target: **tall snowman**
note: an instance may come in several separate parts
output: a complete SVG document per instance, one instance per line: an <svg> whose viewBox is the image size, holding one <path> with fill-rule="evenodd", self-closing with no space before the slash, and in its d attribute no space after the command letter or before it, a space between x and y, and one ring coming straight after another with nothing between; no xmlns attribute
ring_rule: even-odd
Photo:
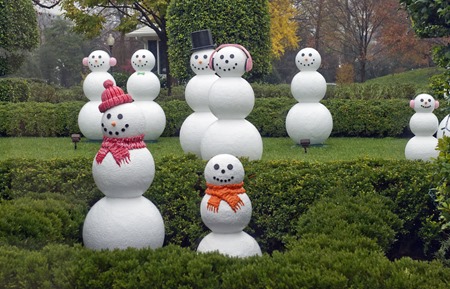
<svg viewBox="0 0 450 289"><path fill-rule="evenodd" d="M326 82L323 76L317 70L321 64L321 56L314 48L304 48L298 52L295 59L296 65L300 72L295 75L291 83L291 92L298 103L293 106L288 113L286 119L286 129L289 136L295 143L300 144L301 140L309 140L310 144L323 144L330 135L333 127L333 122L331 114L327 108L319 102L325 96L326 90Z"/></svg>
<svg viewBox="0 0 450 289"><path fill-rule="evenodd" d="M103 141L100 149L96 155L92 167L94 180L97 186L105 196L92 207L86 217L83 228L83 240L86 247L96 250L106 249L145 248L143 247L157 248L162 247L165 233L163 219L157 207L149 200L142 196L152 183L155 173L155 167L153 158L144 141L145 119L138 105L134 104L130 95L124 93L121 88L115 86L111 80L106 80L104 84L105 89L102 95L102 101L98 108L103 115L101 121L101 129L103 133Z"/></svg>
<svg viewBox="0 0 450 289"><path fill-rule="evenodd" d="M204 160L208 160L216 155L225 153L240 157L247 157L251 160L256 160L261 159L263 150L263 145L261 137L256 127L244 118L249 115L253 108L255 102L253 89L247 81L240 76L252 69L252 59L250 54L243 46L236 44L223 44L214 51L210 58L210 67L221 77L213 83L209 91L209 105L212 112L218 119L208 127L201 142L201 155Z"/></svg>
<svg viewBox="0 0 450 289"><path fill-rule="evenodd" d="M102 132L99 126L101 121L102 115L98 110L98 107L101 101L101 95L104 89L103 84L105 80L110 80L115 83L113 76L108 71L111 66L115 66L117 61L114 57L110 57L108 53L102 50L97 50L92 52L89 56L84 58L82 62L84 66L88 66L91 71L86 77L83 83L83 91L85 95L89 100L81 109L78 116L78 125L81 132L85 137L91 140L102 140Z"/></svg>
<svg viewBox="0 0 450 289"><path fill-rule="evenodd" d="M415 136L409 140L405 148L405 158L412 160L417 160L430 161L438 156L439 152L436 148L439 140L433 136L436 132L439 124L437 118L432 112L439 107L439 102L430 95L428 94L420 94L415 97L415 99L410 101L410 107L414 109L415 113L411 118L409 124L411 130Z"/></svg>
<svg viewBox="0 0 450 289"><path fill-rule="evenodd" d="M135 71L128 79L127 84L127 91L132 97L141 109L145 117L145 122L146 126L144 132L145 136L145 140L152 141L156 141L164 131L166 123L166 117L164 112L160 105L154 101L158 96L160 92L160 82L157 76L152 71L155 65L155 57L148 49L140 49L133 54L131 58L131 63Z"/></svg>
<svg viewBox="0 0 450 289"><path fill-rule="evenodd" d="M214 71L209 68L209 60L211 55L214 51L214 46L210 30L195 31L191 35L193 50L190 60L190 66L192 70L196 75L186 84L185 95L186 101L190 107L194 112L186 118L181 127L180 132L180 143L182 148L185 153L192 153L201 158L200 144L205 132L209 126L218 119L211 113L209 106L209 91L211 86L218 78Z"/></svg>
<svg viewBox="0 0 450 289"><path fill-rule="evenodd" d="M199 252L209 252L218 251L219 253L233 257L241 257L258 256L262 255L260 247L253 237L243 231L250 221L252 212L252 204L243 186L243 182L245 174L242 164L236 157L228 154L220 154L210 159L205 168L204 172L207 185L206 193L202 200L200 207L201 218L204 223L212 232L203 238L200 243L197 250Z"/></svg>

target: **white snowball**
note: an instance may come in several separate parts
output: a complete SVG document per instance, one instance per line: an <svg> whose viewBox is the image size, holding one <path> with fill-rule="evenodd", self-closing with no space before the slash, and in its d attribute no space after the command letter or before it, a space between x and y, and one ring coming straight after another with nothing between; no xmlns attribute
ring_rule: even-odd
<svg viewBox="0 0 450 289"><path fill-rule="evenodd" d="M227 46L218 50L213 56L212 66L215 72L221 77L239 77L243 75L246 71L246 66L250 60L246 54L241 48L233 46Z"/></svg>
<svg viewBox="0 0 450 289"><path fill-rule="evenodd" d="M209 103L209 92L212 85L215 81L219 79L219 77L215 75L196 75L190 80L186 86L185 91L185 96L187 104L196 112L210 112Z"/></svg>
<svg viewBox="0 0 450 289"><path fill-rule="evenodd" d="M109 249L125 249L129 247L136 248L145 248L149 247L154 249L162 247L164 240L165 232L163 219L157 207L150 201L143 197L131 198L123 199L104 197L93 206L86 217L83 228L83 237L84 245L88 248L96 250Z"/></svg>
<svg viewBox="0 0 450 289"><path fill-rule="evenodd" d="M115 138L120 138L137 136L144 133L145 127L145 118L139 106L134 103L126 103L124 104L118 105L111 108L104 112L101 121L101 128L104 136Z"/></svg>
<svg viewBox="0 0 450 289"><path fill-rule="evenodd" d="M180 129L180 143L182 148L185 153L192 153L201 158L201 151L200 149L201 141L207 129L211 124L217 120L217 119L212 113L207 111L208 112L195 112L188 116L183 123Z"/></svg>
<svg viewBox="0 0 450 289"><path fill-rule="evenodd" d="M296 100L303 103L308 102L319 102L325 96L327 87L325 79L321 74L315 71L303 71L296 74L293 79L291 83L291 92Z"/></svg>
<svg viewBox="0 0 450 289"><path fill-rule="evenodd" d="M296 65L299 70L304 71L314 71L318 69L320 67L321 63L321 57L317 50L316 50L312 48L304 48L297 53L295 60Z"/></svg>
<svg viewBox="0 0 450 289"><path fill-rule="evenodd" d="M439 123L437 117L432 113L421 112L419 113L415 113L411 118L409 124L411 131L417 136L432 136L438 129Z"/></svg>
<svg viewBox="0 0 450 289"><path fill-rule="evenodd" d="M153 73L149 71L139 71L134 73L127 79L127 91L132 97L135 101L150 101L155 100L158 96L160 92L160 82L157 76Z"/></svg>
<svg viewBox="0 0 450 289"><path fill-rule="evenodd" d="M78 118L78 124L80 131L83 135L85 137L91 140L102 140L103 136L101 126L102 113L99 111L98 107L102 101L88 101L82 108L79 113Z"/></svg>
<svg viewBox="0 0 450 289"><path fill-rule="evenodd" d="M197 75L215 75L215 72L209 68L209 63L211 54L214 52L214 49L204 49L196 51L191 55L190 60L190 66L193 72Z"/></svg>
<svg viewBox="0 0 450 289"><path fill-rule="evenodd" d="M316 144L323 144L330 135L333 127L333 122L331 114L327 108L320 103L298 103L291 108L286 118L286 129L289 136L295 143L300 144L300 139L309 139L311 145Z"/></svg>
<svg viewBox="0 0 450 289"><path fill-rule="evenodd" d="M450 135L450 122L449 117L450 115L447 115L440 123L437 132L437 138L442 138L444 135L449 137Z"/></svg>
<svg viewBox="0 0 450 289"><path fill-rule="evenodd" d="M218 154L230 154L239 157L247 157L251 160L258 160L262 158L263 146L262 139L258 131L251 123L244 119L219 119L208 127L201 142L201 155L204 160L208 160Z"/></svg>
<svg viewBox="0 0 450 289"><path fill-rule="evenodd" d="M109 54L105 51L101 50L97 50L90 53L90 55L86 58L89 69L93 72L107 72L110 68L111 67L110 62L111 58Z"/></svg>
<svg viewBox="0 0 450 289"><path fill-rule="evenodd" d="M100 101L102 93L105 89L103 85L104 81L108 80L108 79L113 81L113 82L115 86L115 81L112 75L105 71L106 72L92 72L87 75L83 82L83 91L85 95L89 100L96 101Z"/></svg>
<svg viewBox="0 0 450 289"><path fill-rule="evenodd" d="M245 173L243 166L239 159L232 155L228 154L219 154L210 159L205 167L204 173L206 181L211 184L215 185L232 184L237 184L241 183L244 179Z"/></svg>
<svg viewBox="0 0 450 289"><path fill-rule="evenodd" d="M248 116L252 110L255 102L253 89L249 83L242 78L236 77L227 77L225 78L221 78L213 83L209 92L209 104L212 113L220 119L242 119Z"/></svg>
<svg viewBox="0 0 450 289"><path fill-rule="evenodd" d="M166 118L165 113L161 106L157 103L153 101L140 101L135 103L141 110L145 118L145 126L144 133L145 135L144 140L155 141L162 135L166 125Z"/></svg>
<svg viewBox="0 0 450 289"><path fill-rule="evenodd" d="M154 178L155 172L155 165L154 160L150 152L147 148L137 149L129 150L130 156L128 163L122 162L120 166L118 166L111 153L107 154L99 165L94 157L92 168L93 177L96 185L102 193L109 197L120 198L124 198L137 197L143 195L150 186Z"/></svg>
<svg viewBox="0 0 450 289"><path fill-rule="evenodd" d="M416 112L431 113L440 105L438 103L431 95L427 94L418 94L412 102L414 106L413 108Z"/></svg>
<svg viewBox="0 0 450 289"><path fill-rule="evenodd" d="M433 158L437 158L439 151L436 149L438 142L437 138L430 136L415 136L409 140L405 148L405 158L411 160L415 160L432 161Z"/></svg>
<svg viewBox="0 0 450 289"><path fill-rule="evenodd" d="M198 247L197 251L202 253L213 252L217 251L221 254L231 257L235 257L244 258L252 256L261 256L262 254L261 250L258 244L253 237L244 232L235 233L231 234L220 234L212 232L204 238L203 238Z"/></svg>
<svg viewBox="0 0 450 289"><path fill-rule="evenodd" d="M131 58L131 62L132 66L135 71L151 71L155 66L156 61L154 55L149 50L145 49L141 49L139 50L138 50L133 54Z"/></svg>

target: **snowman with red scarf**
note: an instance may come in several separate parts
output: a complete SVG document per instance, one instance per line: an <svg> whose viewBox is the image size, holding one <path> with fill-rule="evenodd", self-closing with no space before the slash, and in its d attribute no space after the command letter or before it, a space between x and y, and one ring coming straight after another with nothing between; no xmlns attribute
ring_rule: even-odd
<svg viewBox="0 0 450 289"><path fill-rule="evenodd" d="M163 219L157 207L150 201L142 196L152 183L155 173L155 167L153 158L144 141L145 118L140 109L133 101L130 95L126 94L109 79L104 84L105 89L102 95L102 101L98 109L103 113L101 124L103 135L103 141L100 149L94 159L92 168L94 180L97 186L105 196L90 209L83 226L83 239L86 247L97 250L106 249L124 249L128 247L139 248L149 247L156 248L162 247L165 233Z"/></svg>
<svg viewBox="0 0 450 289"><path fill-rule="evenodd" d="M217 251L224 255L241 258L262 255L260 247L253 237L243 231L250 221L252 212L252 204L243 186L243 182L245 173L242 163L235 156L227 154L219 154L210 159L206 166L204 171L207 187L200 206L201 217L203 222L212 232L202 239L198 247L197 251L202 253Z"/></svg>

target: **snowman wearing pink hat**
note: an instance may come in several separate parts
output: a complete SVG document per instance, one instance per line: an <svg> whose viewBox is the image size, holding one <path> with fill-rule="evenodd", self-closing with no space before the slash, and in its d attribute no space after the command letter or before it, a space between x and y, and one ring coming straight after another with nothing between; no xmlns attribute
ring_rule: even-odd
<svg viewBox="0 0 450 289"><path fill-rule="evenodd" d="M128 247L141 248L147 247L154 248L162 247L165 233L163 219L157 207L149 200L142 196L150 186L155 174L155 165L152 155L144 143L145 117L130 95L126 94L110 80L105 80L104 85L105 89L102 95L102 101L98 108L102 114L101 127L103 135L103 142L93 162L92 168L94 180L97 186L105 196L90 209L83 226L83 240L86 247L97 250L106 249L124 249Z"/></svg>

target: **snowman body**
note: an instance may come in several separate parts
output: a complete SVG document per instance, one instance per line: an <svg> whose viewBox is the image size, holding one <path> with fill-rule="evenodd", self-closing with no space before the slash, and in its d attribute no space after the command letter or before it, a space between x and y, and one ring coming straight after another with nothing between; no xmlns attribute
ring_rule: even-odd
<svg viewBox="0 0 450 289"><path fill-rule="evenodd" d="M291 83L291 92L294 97L299 103L294 105L290 110L286 118L286 129L289 136L295 143L300 144L301 139L309 139L311 145L323 144L330 135L333 127L333 122L331 114L327 108L320 102L326 94L326 82L324 78L320 73L316 71L320 66L321 62L320 54L314 49L310 48L304 48L296 56L296 64L300 71L294 77Z"/></svg>
<svg viewBox="0 0 450 289"><path fill-rule="evenodd" d="M144 132L145 140L152 141L156 141L164 131L166 123L166 117L164 111L159 104L154 101L158 96L160 92L160 82L157 76L151 71L155 65L155 59L152 53L148 50L144 49L140 49L133 54L131 58L131 63L135 71L129 78L127 82L127 91L133 98L144 114L146 127Z"/></svg>
<svg viewBox="0 0 450 289"><path fill-rule="evenodd" d="M250 54L241 46L233 44L226 44L219 47L213 54L210 59L210 65L220 77L220 78L213 83L209 91L209 106L211 111L218 119L208 127L201 142L201 156L205 161L216 155L225 153L240 157L247 157L251 160L258 160L262 158L263 146L261 137L256 127L245 119L253 109L254 103L254 93L249 83L241 77L245 72L251 70L252 63Z"/></svg>
<svg viewBox="0 0 450 289"><path fill-rule="evenodd" d="M209 48L210 49L201 49L192 53L190 60L191 69L196 75L186 84L185 95L186 101L189 106L194 112L186 118L181 127L180 132L180 143L182 148L185 153L192 153L201 158L201 152L200 147L202 139L206 130L217 118L214 114L211 113L209 106L209 91L211 86L219 77L215 75L214 71L209 68L209 59L214 50Z"/></svg>
<svg viewBox="0 0 450 289"><path fill-rule="evenodd" d="M450 115L448 115L443 118L443 119L439 124L439 125L436 136L438 139L443 137L445 136L449 137L450 135Z"/></svg>
<svg viewBox="0 0 450 289"><path fill-rule="evenodd" d="M199 252L212 252L217 251L222 254L233 257L246 257L258 255L262 255L261 250L257 242L249 235L243 231L250 221L252 212L252 205L248 196L242 186L244 177L244 170L242 165L236 157L228 154L221 154L213 157L208 163L205 168L205 177L208 188L205 195L202 199L200 207L201 218L204 223L212 232L203 238L200 243L197 250Z"/></svg>
<svg viewBox="0 0 450 289"><path fill-rule="evenodd" d="M83 91L85 95L89 100L81 109L78 116L78 125L81 133L87 138L91 140L102 140L102 133L99 126L102 115L98 110L98 106L101 101L101 95L104 90L103 83L107 80L115 81L112 75L108 71L110 67L116 65L116 58L110 57L108 53L102 50L97 50L92 52L89 56L83 59L83 65L88 66L91 71L86 77L83 82Z"/></svg>
<svg viewBox="0 0 450 289"><path fill-rule="evenodd" d="M165 232L163 219L157 207L149 200L142 196L152 183L155 173L155 167L153 157L144 142L145 119L139 106L132 102L132 98L127 95L127 101L122 104L115 105L104 112L101 121L101 128L104 137L101 148L94 159L92 166L94 180L99 189L105 196L92 207L86 217L83 227L83 240L86 247L96 250L109 249L124 249L128 247L141 248L147 247L158 248L163 245ZM118 98L110 103L123 101ZM111 89L109 85L106 90Z"/></svg>
<svg viewBox="0 0 450 289"><path fill-rule="evenodd" d="M411 118L409 124L411 130L415 136L409 140L405 148L405 158L412 160L416 160L431 161L432 159L437 157L439 152L436 149L438 142L437 138L433 136L438 129L439 123L437 117L433 114L433 110L439 107L439 102L434 100L433 96L426 94L420 94L413 100L411 100L410 105L416 112Z"/></svg>

